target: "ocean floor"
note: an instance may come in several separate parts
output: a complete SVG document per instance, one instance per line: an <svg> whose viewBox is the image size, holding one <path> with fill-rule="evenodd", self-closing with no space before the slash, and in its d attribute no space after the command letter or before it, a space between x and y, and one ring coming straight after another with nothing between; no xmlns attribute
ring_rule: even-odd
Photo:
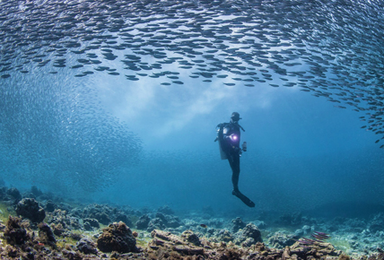
<svg viewBox="0 0 384 260"><path fill-rule="evenodd" d="M15 188L1 187L0 192L0 259L221 259L367 259L384 259L384 213L376 213L367 218L353 218L339 217L330 219L309 217L302 213L282 214L265 212L256 216L246 216L222 217L210 208L204 208L200 211L176 212L170 207L166 206L156 209L134 209L128 206L117 206L93 204L84 205L71 200L67 201L51 194L45 194L35 187L23 194Z"/></svg>

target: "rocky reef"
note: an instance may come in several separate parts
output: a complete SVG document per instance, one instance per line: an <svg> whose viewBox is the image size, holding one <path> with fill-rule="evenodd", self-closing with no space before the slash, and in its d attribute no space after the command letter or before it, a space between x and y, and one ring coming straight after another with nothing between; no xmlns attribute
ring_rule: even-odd
<svg viewBox="0 0 384 260"><path fill-rule="evenodd" d="M165 231L155 230L151 232L152 239L147 250L147 257L150 259L160 259L164 258L177 259L218 259L222 260L231 259L286 259L284 260L293 259L339 259L346 256L342 255L342 252L337 250L329 243L316 242L310 245L304 246L297 242L293 246L280 249L268 248L263 242L257 242L247 246L238 247L232 242L227 243L223 242L215 243L205 239L201 239L197 241L194 238L191 242L190 237L194 234L187 230L188 235L177 236Z"/></svg>
<svg viewBox="0 0 384 260"><path fill-rule="evenodd" d="M328 221L304 216L300 213L284 214L277 216L260 216L256 219L246 221L239 217L232 218L214 217L212 211L192 212L179 217L170 207L165 206L155 210L135 210L129 207L117 207L95 204L81 205L50 196L33 187L27 192L21 193L15 188L9 189L2 187L0 191L0 259L68 259L72 260L89 259L214 259L225 260L229 259L286 260L335 259L341 260L356 259L366 260L384 259L383 243L384 233L383 214L377 214L368 220L356 219L342 219L338 218ZM314 230L322 230L328 233L317 232Z"/></svg>

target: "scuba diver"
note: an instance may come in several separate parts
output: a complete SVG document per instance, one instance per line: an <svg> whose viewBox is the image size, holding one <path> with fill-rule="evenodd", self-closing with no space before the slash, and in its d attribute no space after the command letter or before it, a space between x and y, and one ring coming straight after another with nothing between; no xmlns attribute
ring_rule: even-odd
<svg viewBox="0 0 384 260"><path fill-rule="evenodd" d="M240 130L245 131L237 122L241 119L239 113L233 112L229 123L222 123L217 125L217 137L214 142L219 141L220 155L223 160L227 159L229 163L232 170L232 177L233 189L232 194L237 197L244 202L247 206L251 207L255 207L255 203L253 202L247 197L240 192L238 186L240 170L240 157L243 151L245 152L247 149L247 145L245 141L242 145L242 148L240 148Z"/></svg>

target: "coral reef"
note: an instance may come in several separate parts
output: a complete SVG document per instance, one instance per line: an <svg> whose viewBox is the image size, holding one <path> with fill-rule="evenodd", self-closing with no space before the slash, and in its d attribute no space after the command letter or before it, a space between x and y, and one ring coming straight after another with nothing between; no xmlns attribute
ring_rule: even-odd
<svg viewBox="0 0 384 260"><path fill-rule="evenodd" d="M338 259L342 252L337 250L329 243L316 243L304 246L297 242L293 246L282 249L270 249L260 242L255 243L248 247L237 247L232 242L226 243L222 242L218 243L213 243L203 239L198 245L195 240L189 241L193 234L189 230L188 235L176 236L167 231L155 230L151 232L153 239L149 244L148 255L149 259L159 259L163 258L180 259L187 259L184 257L193 256L198 258L189 258L192 259L218 259L222 260L227 259L282 259L286 260L291 259L321 259L326 256L329 259Z"/></svg>
<svg viewBox="0 0 384 260"><path fill-rule="evenodd" d="M160 213L162 213L166 215L173 215L175 214L173 210L168 206L162 206L164 207L160 207L157 211Z"/></svg>
<svg viewBox="0 0 384 260"><path fill-rule="evenodd" d="M368 219L357 219L337 218L330 220L325 220L310 218L298 213L270 216L245 221L238 216L233 219L220 218L204 213L204 209L200 212L191 212L181 220L168 205L155 210L133 210L128 207L112 207L108 205L91 204L87 205L73 204L48 196L35 187L28 192L22 194L16 189L0 188L0 202L2 206L0 212L0 259L68 259L72 260L109 259L213 259L224 260L228 259L267 260L300 260L331 259L346 260L354 259L365 260L384 260L384 249L383 213L377 214Z"/></svg>
<svg viewBox="0 0 384 260"><path fill-rule="evenodd" d="M174 215L173 211L167 206L161 208L159 208L157 212L153 214L152 218L147 214L142 215L136 222L136 227L139 229L146 230L150 232L155 229L159 229L176 228L180 227L183 223L182 222L178 217Z"/></svg>
<svg viewBox="0 0 384 260"><path fill-rule="evenodd" d="M94 204L86 206L84 209L78 211L74 210L73 215L77 215L78 217L90 219L95 219L100 223L104 225L107 225L113 222L117 222L121 221L125 223L129 226L133 225L130 219L128 218L126 213L120 209L111 207L107 205L103 205Z"/></svg>
<svg viewBox="0 0 384 260"><path fill-rule="evenodd" d="M81 222L80 224L80 219L67 212L66 210L57 209L53 211L55 212L47 213L47 223L52 225L55 233L62 233L67 232L67 234L71 230L81 229L82 227Z"/></svg>

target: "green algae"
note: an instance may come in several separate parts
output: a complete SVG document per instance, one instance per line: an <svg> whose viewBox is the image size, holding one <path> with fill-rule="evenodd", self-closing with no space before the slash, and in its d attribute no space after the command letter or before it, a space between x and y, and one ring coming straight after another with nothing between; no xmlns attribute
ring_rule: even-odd
<svg viewBox="0 0 384 260"><path fill-rule="evenodd" d="M148 243L153 239L149 237L143 237L141 238L136 238L136 245L140 247L144 247L144 248L148 246Z"/></svg>
<svg viewBox="0 0 384 260"><path fill-rule="evenodd" d="M344 252L349 252L347 251L351 250L351 246L349 242L344 238L331 238L327 240L327 242L332 244L333 245L335 249L340 250Z"/></svg>
<svg viewBox="0 0 384 260"><path fill-rule="evenodd" d="M149 242L152 241L152 236L151 238L150 232L138 230L136 229L132 229L132 232L136 232L138 235L139 236L135 237L136 243L137 246L145 248L146 247L147 247Z"/></svg>
<svg viewBox="0 0 384 260"><path fill-rule="evenodd" d="M75 246L78 241L72 238L68 237L64 238L61 238L56 241L56 246L61 249L67 248L69 246Z"/></svg>
<svg viewBox="0 0 384 260"><path fill-rule="evenodd" d="M82 237L86 237L91 238L95 235L100 232L100 230L96 230L91 232L89 231L85 231L76 229L74 230L70 230L70 234L60 235L55 235L56 241L56 246L62 249L69 247L75 247L77 243Z"/></svg>
<svg viewBox="0 0 384 260"><path fill-rule="evenodd" d="M15 213L11 211L11 213L8 209L8 206L6 204L0 203L0 221L4 223L8 220L9 215L15 215Z"/></svg>

